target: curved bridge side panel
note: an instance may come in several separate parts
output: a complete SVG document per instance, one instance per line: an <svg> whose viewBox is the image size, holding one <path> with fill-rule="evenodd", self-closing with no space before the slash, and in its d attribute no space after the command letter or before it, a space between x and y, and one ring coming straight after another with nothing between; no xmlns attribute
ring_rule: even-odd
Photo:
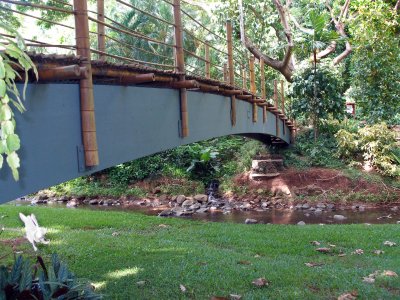
<svg viewBox="0 0 400 300"><path fill-rule="evenodd" d="M252 106L248 103L237 100L237 123L235 127L231 127L230 112L230 98L221 96L196 92L188 92L189 126L189 137L184 139L180 138L179 109L179 95L177 90L137 87L130 87L95 85L94 90L100 165L89 170L82 170L82 161L78 152L82 145L79 106L79 86L75 84L30 84L27 91L26 114L16 114L18 133L22 141L22 147L19 152L21 159L20 181L15 183L7 165L0 172L0 204L16 198L59 183L95 172L118 164L182 145L215 137L233 134L257 134L276 135L275 116L269 112L265 125L262 121L262 109L258 108L258 123L252 123ZM283 137L283 126L280 131L282 139L289 143L290 135L288 129Z"/></svg>

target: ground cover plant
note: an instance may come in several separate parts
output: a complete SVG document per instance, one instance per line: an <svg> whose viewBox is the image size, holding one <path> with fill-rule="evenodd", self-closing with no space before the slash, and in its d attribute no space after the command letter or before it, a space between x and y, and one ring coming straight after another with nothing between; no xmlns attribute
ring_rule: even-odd
<svg viewBox="0 0 400 300"><path fill-rule="evenodd" d="M202 222L177 219L166 219L133 213L89 211L43 207L17 207L4 205L0 207L1 225L6 228L0 237L1 263L10 265L13 259L11 246L14 242L14 250L23 251L25 256L35 256L28 243L21 241L22 225L17 217L19 212L35 214L42 226L49 228L48 237L51 241L49 245L40 246L40 253L46 260L55 252L67 263L71 271L79 277L88 279L106 299L209 299L213 296L227 297L231 294L241 295L243 299L335 299L346 293L358 294L359 299L394 299L400 297L400 282L394 273L400 274L400 246L383 245L385 241L400 244L397 225L334 225L326 226L312 225L302 226L280 225L254 225Z"/></svg>

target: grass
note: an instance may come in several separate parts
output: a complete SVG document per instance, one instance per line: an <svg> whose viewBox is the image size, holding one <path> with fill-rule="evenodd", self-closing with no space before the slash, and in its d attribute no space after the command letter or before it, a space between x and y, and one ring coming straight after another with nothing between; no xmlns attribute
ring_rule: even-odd
<svg viewBox="0 0 400 300"><path fill-rule="evenodd" d="M379 279L375 284L362 283L362 277L367 276L377 270L392 270L400 275L400 247L383 247L384 240L390 240L400 244L399 225L334 225L326 226L254 225L202 222L179 219L167 219L132 213L63 209L47 207L18 207L3 205L0 210L0 225L7 228L0 236L0 257L11 251L11 247L1 242L22 235L18 212L36 214L40 224L50 229L48 237L52 242L47 246L40 246L40 253L47 258L54 252L67 262L71 270L80 278L85 278L94 284L106 299L209 299L213 296L243 295L243 299L335 299L344 292L357 291L361 299L400 299L400 283L398 278ZM315 251L316 246L309 244L313 240L321 241L323 245L336 244L336 255L322 254ZM250 282L259 277L266 277L272 283L267 287L257 288ZM26 255L35 256L28 243L19 246ZM322 262L324 266L312 268L305 266L305 262ZM0 264L10 264L13 258L10 254L1 260ZM364 249L365 255L350 255L357 248ZM386 252L379 257L371 252L380 248ZM346 253L346 257L337 257L339 250ZM180 283L188 289L184 294L180 289ZM135 284L145 280L145 285Z"/></svg>

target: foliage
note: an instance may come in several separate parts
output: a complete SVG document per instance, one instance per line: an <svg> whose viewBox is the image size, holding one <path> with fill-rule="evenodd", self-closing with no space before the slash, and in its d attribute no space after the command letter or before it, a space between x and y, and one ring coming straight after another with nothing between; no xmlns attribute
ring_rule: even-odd
<svg viewBox="0 0 400 300"><path fill-rule="evenodd" d="M23 94L23 99L25 96L25 91L27 84L29 70L33 70L37 78L37 72L33 63L23 50L25 47L23 40L16 31L4 23L0 23L0 29L17 36L15 40L0 34L3 41L0 41L0 48L6 49L0 53L0 128L1 132L0 137L0 169L2 168L3 162L3 154L6 159L7 163L11 170L15 180L19 180L19 174L18 170L20 166L20 159L17 152L20 148L20 140L16 131L16 124L14 116L13 107L23 113L25 109L15 82L16 78L21 78L18 72L12 68L16 66L25 71L25 82Z"/></svg>
<svg viewBox="0 0 400 300"><path fill-rule="evenodd" d="M343 118L345 110L345 102L342 96L343 83L339 69L331 64L327 59L322 63L320 63L317 71L308 63L304 65L294 74L289 96L291 99L291 112L293 116L300 117L310 120L317 120L319 126L321 119L326 119L330 117L337 118ZM315 80L316 86L313 85Z"/></svg>
<svg viewBox="0 0 400 300"><path fill-rule="evenodd" d="M62 300L75 299L93 299L91 300L101 299L101 297L93 292L90 286L79 284L74 275L68 269L65 263L61 262L56 254L52 254L51 265L46 267L42 258L38 256L36 265L32 266L29 260L19 255L10 271L4 266L0 266L0 299L40 299L44 300L51 299L58 299ZM39 265L40 267L38 276L36 276Z"/></svg>
<svg viewBox="0 0 400 300"><path fill-rule="evenodd" d="M351 96L356 102L361 109L361 116L371 123L373 122L386 121L390 123L395 122L396 114L400 114L400 83L398 75L400 72L400 53L399 49L400 39L399 35L400 25L400 14L396 14L391 4L384 0L370 1L358 0L353 2L352 6L357 12L351 22L350 27L354 49L351 61L351 70L352 88Z"/></svg>
<svg viewBox="0 0 400 300"><path fill-rule="evenodd" d="M385 123L382 123L360 128L357 133L352 133L342 129L335 135L338 143L338 155L343 158L359 160L361 159L375 167L385 175L392 176L400 176L400 165L397 159L398 148L396 144L395 133L389 129Z"/></svg>

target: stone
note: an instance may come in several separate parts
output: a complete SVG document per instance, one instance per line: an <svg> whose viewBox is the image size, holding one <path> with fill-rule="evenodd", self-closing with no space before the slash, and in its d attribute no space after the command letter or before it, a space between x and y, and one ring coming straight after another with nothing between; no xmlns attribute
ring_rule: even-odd
<svg viewBox="0 0 400 300"><path fill-rule="evenodd" d="M59 202L67 202L69 199L70 198L66 196L62 196L56 201Z"/></svg>
<svg viewBox="0 0 400 300"><path fill-rule="evenodd" d="M295 209L299 210L302 209L302 204L297 204L295 207Z"/></svg>
<svg viewBox="0 0 400 300"><path fill-rule="evenodd" d="M208 200L208 196L204 194L198 194L194 196L193 199L198 202L202 203L206 203Z"/></svg>
<svg viewBox="0 0 400 300"><path fill-rule="evenodd" d="M310 205L306 203L307 204L304 204L302 205L302 209L309 209L310 207Z"/></svg>
<svg viewBox="0 0 400 300"><path fill-rule="evenodd" d="M318 203L316 206L317 208L322 209L326 208L326 205L323 203Z"/></svg>
<svg viewBox="0 0 400 300"><path fill-rule="evenodd" d="M345 216L341 215L334 215L333 218L334 220L341 221L347 219Z"/></svg>
<svg viewBox="0 0 400 300"><path fill-rule="evenodd" d="M396 224L400 224L400 220L396 222Z"/></svg>
<svg viewBox="0 0 400 300"><path fill-rule="evenodd" d="M253 219L246 219L245 222L245 224L256 224L259 222L257 220Z"/></svg>
<svg viewBox="0 0 400 300"><path fill-rule="evenodd" d="M166 217L172 215L172 211L170 210L165 210L163 211L158 214L158 216L162 217Z"/></svg>
<svg viewBox="0 0 400 300"><path fill-rule="evenodd" d="M176 201L178 196L175 195L171 197L171 201Z"/></svg>
<svg viewBox="0 0 400 300"><path fill-rule="evenodd" d="M195 212L198 213L205 213L210 209L208 207L204 207L203 209L203 207L199 209Z"/></svg>
<svg viewBox="0 0 400 300"><path fill-rule="evenodd" d="M251 209L251 204L249 203L243 203L245 204L241 205L241 209L242 209L246 210Z"/></svg>
<svg viewBox="0 0 400 300"><path fill-rule="evenodd" d="M91 199L93 200L89 200L89 205L98 205L99 203L97 199Z"/></svg>
<svg viewBox="0 0 400 300"><path fill-rule="evenodd" d="M189 207L193 205L194 204L194 200L188 199L189 200L185 200L182 204L182 207Z"/></svg>
<svg viewBox="0 0 400 300"><path fill-rule="evenodd" d="M261 189L257 189L256 193L257 191L257 194L261 194L264 193L264 190L260 188Z"/></svg>
<svg viewBox="0 0 400 300"><path fill-rule="evenodd" d="M331 210L335 208L335 205L333 204L328 204L326 205L327 209L330 209Z"/></svg>
<svg viewBox="0 0 400 300"><path fill-rule="evenodd" d="M313 212L317 214L318 214L323 212L324 211L320 208L318 208Z"/></svg>
<svg viewBox="0 0 400 300"><path fill-rule="evenodd" d="M307 224L303 221L299 221L297 224L297 225L302 226L306 225Z"/></svg>
<svg viewBox="0 0 400 300"><path fill-rule="evenodd" d="M66 205L67 208L73 208L78 206L78 203L76 199L71 199L73 200L68 201Z"/></svg>
<svg viewBox="0 0 400 300"><path fill-rule="evenodd" d="M358 210L361 212L365 211L365 206L362 205L358 207Z"/></svg>
<svg viewBox="0 0 400 300"><path fill-rule="evenodd" d="M261 208L265 209L266 207L267 209L270 204L270 202L262 202L261 204Z"/></svg>
<svg viewBox="0 0 400 300"><path fill-rule="evenodd" d="M188 208L191 210L197 210L202 206L198 203L195 203Z"/></svg>
<svg viewBox="0 0 400 300"><path fill-rule="evenodd" d="M314 207L310 207L309 210L311 211L315 211L317 209Z"/></svg>
<svg viewBox="0 0 400 300"><path fill-rule="evenodd" d="M176 199L176 202L179 204L181 204L186 200L186 196L184 195L178 195Z"/></svg>
<svg viewBox="0 0 400 300"><path fill-rule="evenodd" d="M390 208L391 211L396 212L399 210L398 206L393 206L395 207Z"/></svg>

